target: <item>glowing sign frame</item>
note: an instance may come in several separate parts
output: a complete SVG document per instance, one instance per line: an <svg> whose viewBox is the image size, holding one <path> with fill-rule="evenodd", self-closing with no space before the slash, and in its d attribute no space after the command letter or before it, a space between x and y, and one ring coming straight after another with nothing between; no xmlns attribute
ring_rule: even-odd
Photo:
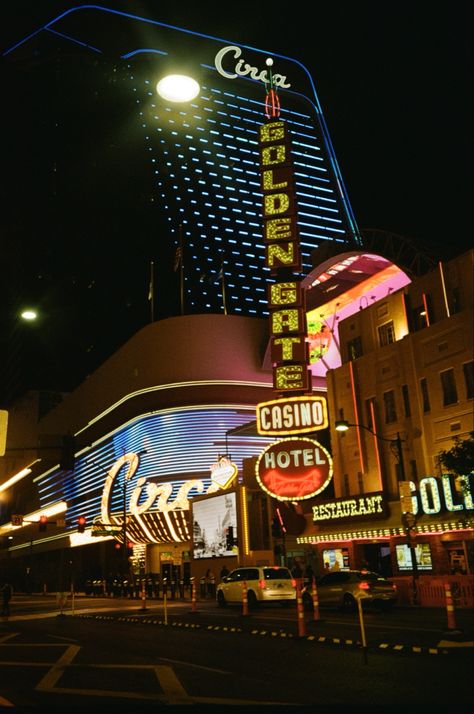
<svg viewBox="0 0 474 714"><path fill-rule="evenodd" d="M260 486L268 495L281 501L292 501L305 500L313 497L325 490L333 477L333 460L328 451L318 442L308 437L290 437L272 443L261 452L255 466L256 479ZM268 468L264 461L268 461L268 454L273 451L276 455L275 462L280 457L279 468L284 469L289 465L290 453L295 462L299 460L297 454L301 454L302 465L306 470L302 475L297 473L292 477L295 484L300 481L300 492L291 492L284 495L277 490L278 486L285 488L285 476L284 472L275 468L270 472L270 476L265 479L265 475L262 475L263 470ZM322 474L318 474L319 482L306 492L304 492L304 481L310 482L312 476L315 481L315 467L323 467ZM296 447L296 443L300 444L300 448L295 448L284 452L284 446L292 444ZM292 469L301 470L300 463L295 463ZM319 461L321 451L328 461ZM286 467L282 462L283 453L285 455ZM308 448L301 448L306 443ZM281 450L277 449L281 446Z"/></svg>
<svg viewBox="0 0 474 714"><path fill-rule="evenodd" d="M272 435L276 436L296 434L309 433L329 427L328 423L327 401L325 397L319 396L299 396L277 399L261 403L256 406L257 426L257 430L260 435ZM276 411L279 407L282 421L283 422L290 417L290 411L295 422L293 427L289 426L286 428L276 428L274 424L274 417L273 413L269 417L273 424L273 428L265 428L264 423L266 410L273 411L274 407ZM321 412L322 420L318 421L314 416L315 409ZM302 407L305 405L311 405L306 416L303 412ZM303 423L308 417L310 421L303 426ZM299 417L300 419L299 423L296 423Z"/></svg>

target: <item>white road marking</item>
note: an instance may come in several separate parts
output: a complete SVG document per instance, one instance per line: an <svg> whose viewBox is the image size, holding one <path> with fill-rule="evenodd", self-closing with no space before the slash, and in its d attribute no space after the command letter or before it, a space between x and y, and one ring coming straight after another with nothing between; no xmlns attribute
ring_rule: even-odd
<svg viewBox="0 0 474 714"><path fill-rule="evenodd" d="M191 704L193 703L186 691L180 682L172 668L164 665L157 665L155 668L155 673L166 698L169 705L183 704Z"/></svg>
<svg viewBox="0 0 474 714"><path fill-rule="evenodd" d="M55 664L46 674L36 687L36 690L41 691L49 691L54 688L57 682L63 674L66 667L70 664L81 648L76 645L70 645Z"/></svg>

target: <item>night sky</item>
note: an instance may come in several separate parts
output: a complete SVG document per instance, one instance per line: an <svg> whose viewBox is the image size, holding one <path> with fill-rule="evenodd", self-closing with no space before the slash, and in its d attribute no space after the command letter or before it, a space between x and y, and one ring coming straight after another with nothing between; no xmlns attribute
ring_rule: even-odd
<svg viewBox="0 0 474 714"><path fill-rule="evenodd" d="M461 1L449 3L363 1L321 2L228 2L123 2L110 0L98 4L231 41L285 54L303 62L312 74L352 206L360 229L378 228L404 236L443 259L472 247L472 3ZM2 353L17 356L26 374L26 386L70 390L150 319L147 297L150 259L159 260L155 239L148 230L137 236L129 275L117 274L129 246L105 240L91 259L91 247L74 240L74 230L68 230L68 239L59 250L57 216L41 214L41 192L52 188L40 184L32 197L32 181L27 180L29 150L35 162L47 161L46 147L28 147L28 117L47 117L53 106L37 87L15 93L16 101L8 101L8 66L2 59L2 152L6 157L2 187L2 276L8 296L1 303ZM2 51L64 10L79 4L65 0L18 0L0 3L0 47ZM133 189L112 163L114 196L105 215L82 183L75 199L79 223L90 222L89 238L92 246L101 221L119 227L125 207L137 220L141 216L139 188ZM24 355L25 327L14 329L18 304L35 300L43 310L43 319L26 336L27 351ZM120 131L111 115L103 118L96 142ZM73 180L73 156L61 156L64 175ZM177 311L173 300L160 307L159 318ZM315 17L307 20L307 8L314 7ZM104 162L112 159L104 149Z"/></svg>

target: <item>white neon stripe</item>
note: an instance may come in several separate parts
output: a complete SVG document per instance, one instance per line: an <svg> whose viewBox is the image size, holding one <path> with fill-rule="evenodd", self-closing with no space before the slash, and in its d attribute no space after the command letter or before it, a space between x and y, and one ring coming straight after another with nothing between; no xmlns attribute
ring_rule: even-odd
<svg viewBox="0 0 474 714"><path fill-rule="evenodd" d="M174 383L170 383L162 385L158 385L133 392L126 395L95 417L84 427L75 433L76 436L80 434L93 424L130 399L145 394L168 389L185 388L196 386L223 385L262 387L271 388L273 383L267 382L239 381L238 380L205 380L201 381L194 381ZM182 407L181 411L185 410Z"/></svg>

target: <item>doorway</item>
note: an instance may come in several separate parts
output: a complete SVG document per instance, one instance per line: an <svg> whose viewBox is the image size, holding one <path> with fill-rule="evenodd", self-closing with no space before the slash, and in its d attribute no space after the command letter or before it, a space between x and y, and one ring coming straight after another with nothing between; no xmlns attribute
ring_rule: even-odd
<svg viewBox="0 0 474 714"><path fill-rule="evenodd" d="M363 553L361 567L367 568L369 570L378 573L384 577L388 577L392 576L392 571L390 550L390 546L386 543L371 543L363 545Z"/></svg>

